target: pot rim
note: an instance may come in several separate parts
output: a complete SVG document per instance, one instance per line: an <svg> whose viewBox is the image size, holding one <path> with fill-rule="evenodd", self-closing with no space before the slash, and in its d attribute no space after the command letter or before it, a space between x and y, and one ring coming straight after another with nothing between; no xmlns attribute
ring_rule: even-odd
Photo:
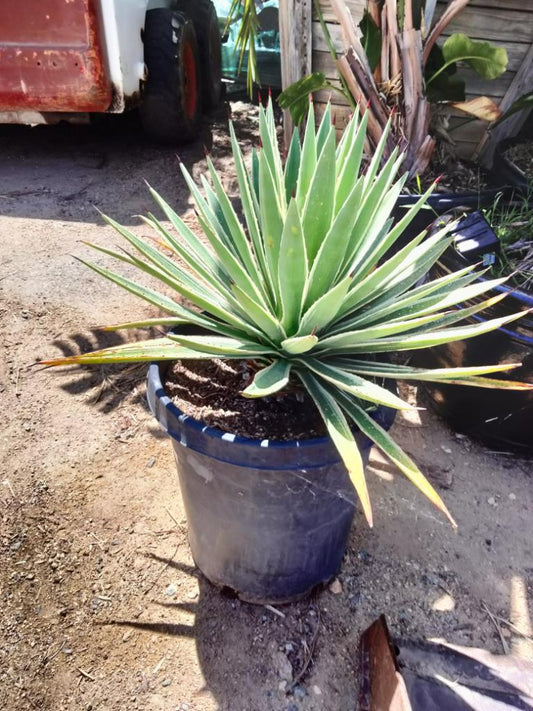
<svg viewBox="0 0 533 711"><path fill-rule="evenodd" d="M201 435L213 437L227 445L236 444L254 447L273 449L279 451L294 448L305 449L318 448L331 445L333 440L327 436L296 440L279 440L250 438L222 430L208 425L182 412L167 394L161 378L161 363L155 362L149 364L147 379L152 381L154 394L164 408L174 415L181 423L185 424ZM378 405L372 414L383 413L380 424L388 430L392 424L394 417L386 417L386 413L391 412L391 408ZM155 409L149 399L150 410L157 416Z"/></svg>

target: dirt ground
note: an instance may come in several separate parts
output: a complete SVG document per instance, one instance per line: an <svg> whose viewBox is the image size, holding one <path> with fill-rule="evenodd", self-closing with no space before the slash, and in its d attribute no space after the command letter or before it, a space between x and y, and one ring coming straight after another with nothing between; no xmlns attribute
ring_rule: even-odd
<svg viewBox="0 0 533 711"><path fill-rule="evenodd" d="M502 652L503 643L514 653L531 658L531 599L533 582L531 462L488 450L455 434L429 412L397 418L394 435L434 479L459 526L456 534L395 470L374 454L369 479L375 511L375 527L371 532L357 515L344 565L334 585L307 601L274 610L249 605L224 596L201 577L191 558L171 447L148 412L144 399L144 368L47 371L29 366L40 358L112 341L91 327L149 314L150 310L73 259L90 253L82 240L114 245L118 241L96 212L95 207L144 232L136 214L153 209L143 179L155 186L179 211L193 217L174 151L147 145L133 120L88 127L0 127L0 328L1 475L0 480L0 707L12 711L45 710L122 711L129 708L156 711L348 711L356 705L358 635L383 611L396 638L430 638ZM228 142L222 119L203 135L220 167L227 163ZM240 138L246 147L255 131L254 113L234 105ZM198 174L204 167L202 143L182 149L180 156Z"/></svg>

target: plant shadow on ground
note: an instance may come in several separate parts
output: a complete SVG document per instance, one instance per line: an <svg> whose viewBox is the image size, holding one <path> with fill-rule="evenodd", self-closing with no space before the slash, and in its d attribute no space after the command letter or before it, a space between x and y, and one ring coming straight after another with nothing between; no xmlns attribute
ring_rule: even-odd
<svg viewBox="0 0 533 711"><path fill-rule="evenodd" d="M128 364L85 366L68 366L59 370L51 369L55 376L60 382L60 387L70 395L91 394L85 401L90 405L98 408L102 413L112 412L127 400L130 405L140 405L146 408L144 386L147 367L146 363ZM66 338L53 340L52 345L61 351L61 355L67 357L91 351L120 345L146 337L146 332L130 332L127 339L119 333L94 329L88 332L72 334Z"/></svg>

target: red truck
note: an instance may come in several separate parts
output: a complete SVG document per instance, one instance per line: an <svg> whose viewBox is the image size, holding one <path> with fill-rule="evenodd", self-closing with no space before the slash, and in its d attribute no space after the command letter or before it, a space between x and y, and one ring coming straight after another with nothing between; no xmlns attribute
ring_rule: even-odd
<svg viewBox="0 0 533 711"><path fill-rule="evenodd" d="M0 123L53 123L63 120L83 122L96 113L119 113L138 107L145 131L156 140L169 143L183 142L195 138L201 113L217 105L221 95L221 49L219 28L215 8L210 0L11 0L0 3Z"/></svg>

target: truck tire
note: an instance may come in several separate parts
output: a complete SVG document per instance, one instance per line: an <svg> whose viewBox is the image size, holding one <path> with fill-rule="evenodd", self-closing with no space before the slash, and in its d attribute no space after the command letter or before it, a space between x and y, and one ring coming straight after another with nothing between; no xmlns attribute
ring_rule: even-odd
<svg viewBox="0 0 533 711"><path fill-rule="evenodd" d="M211 110L217 107L221 100L222 88L221 74L222 70L222 55L220 31L216 10L211 0L178 0L178 10L182 12L192 20L195 29L198 45L202 86L202 104L205 111Z"/></svg>
<svg viewBox="0 0 533 711"><path fill-rule="evenodd" d="M197 137L201 113L201 82L197 41L192 21L185 17L182 13L163 8L147 11L144 32L144 54L147 71L147 78L140 107L140 115L144 129L149 136L158 142L169 144L186 143Z"/></svg>

